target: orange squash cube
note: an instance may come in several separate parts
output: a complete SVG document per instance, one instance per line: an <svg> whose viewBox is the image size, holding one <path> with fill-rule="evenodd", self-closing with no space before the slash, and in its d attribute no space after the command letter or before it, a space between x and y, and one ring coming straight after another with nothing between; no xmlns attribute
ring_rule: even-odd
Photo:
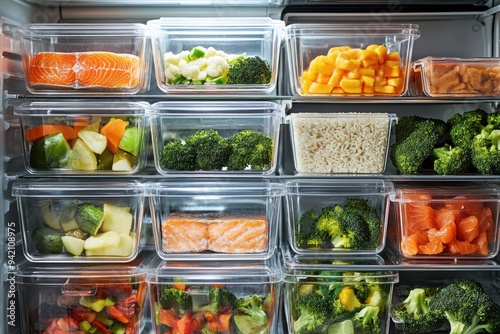
<svg viewBox="0 0 500 334"><path fill-rule="evenodd" d="M386 77L390 77L394 78L396 77L400 77L400 68L398 67L385 67L384 70L384 76Z"/></svg>
<svg viewBox="0 0 500 334"><path fill-rule="evenodd" d="M335 87L339 87L340 83L341 80L344 75L344 71L338 68L335 68L332 74L328 83L329 86Z"/></svg>
<svg viewBox="0 0 500 334"><path fill-rule="evenodd" d="M343 78L340 83L340 87L347 93L352 94L357 93L361 93L362 89L362 83L360 80L354 79L349 79Z"/></svg>
<svg viewBox="0 0 500 334"><path fill-rule="evenodd" d="M324 84L328 84L328 83L330 79L331 75L329 75L322 73L318 73L316 80L313 81L315 81Z"/></svg>
<svg viewBox="0 0 500 334"><path fill-rule="evenodd" d="M328 85L316 82L312 82L308 90L309 93L315 93L324 94L329 93L332 91L333 87L329 86Z"/></svg>
<svg viewBox="0 0 500 334"><path fill-rule="evenodd" d="M362 83L363 82L365 88L366 86L373 87L375 84L375 77L366 75L362 75L361 78Z"/></svg>
<svg viewBox="0 0 500 334"><path fill-rule="evenodd" d="M395 94L396 91L394 86L386 85L382 85L384 86L375 86L374 89L375 92L385 94Z"/></svg>

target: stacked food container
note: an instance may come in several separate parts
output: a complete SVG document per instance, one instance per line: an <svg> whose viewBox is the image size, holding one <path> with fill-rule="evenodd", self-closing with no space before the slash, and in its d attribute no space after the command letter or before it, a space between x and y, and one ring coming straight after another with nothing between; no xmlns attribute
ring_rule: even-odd
<svg viewBox="0 0 500 334"><path fill-rule="evenodd" d="M454 174L464 183L442 182L451 171L428 167L439 159L433 153L439 142L448 153L454 134L414 138L421 126L449 126L460 122L458 115L451 123L387 112L384 104L411 96L428 98L494 96L498 87L495 62L478 59L424 58L413 62L414 41L420 37L419 26L413 23L364 25L338 23L316 24L260 18L182 18L158 18L144 24L36 24L21 27L14 32L20 41L27 90L34 98L15 107L22 131L24 164L28 175L13 183L12 194L17 200L24 256L29 261L17 267L16 276L22 308L22 332L37 333L79 332L88 333L274 333L383 334L392 331L415 334L401 310L412 288L442 287L453 282L436 280L424 285L409 273L425 266L448 270L492 266L498 253L499 186L473 182L463 170ZM478 112L484 143L495 143L496 118ZM463 163L483 174L500 174L492 166L481 168L475 159ZM431 182L416 183L419 173L431 173ZM444 318L430 331L447 329ZM424 157L417 152L425 146L432 146ZM370 100L386 103L371 110ZM487 293L495 293L495 286L485 286ZM399 286L400 276L409 284Z"/></svg>

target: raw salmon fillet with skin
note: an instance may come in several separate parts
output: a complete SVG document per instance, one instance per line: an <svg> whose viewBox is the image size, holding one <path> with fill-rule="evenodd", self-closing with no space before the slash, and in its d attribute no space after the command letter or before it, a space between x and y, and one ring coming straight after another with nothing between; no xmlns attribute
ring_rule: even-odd
<svg viewBox="0 0 500 334"><path fill-rule="evenodd" d="M30 84L35 85L45 85L66 86L68 87L73 86L76 80L76 73L74 72L74 68L77 62L77 58L76 54L70 53L42 52L36 54L29 59L28 76Z"/></svg>
<svg viewBox="0 0 500 334"><path fill-rule="evenodd" d="M139 57L127 54L118 54L107 52L90 52L78 54L78 63L79 69L77 72L77 80L80 85L87 87L97 86L102 87L108 87L129 88L137 86L139 82Z"/></svg>
<svg viewBox="0 0 500 334"><path fill-rule="evenodd" d="M209 250L216 252L227 253L252 253L263 252L267 248L268 242L268 230L267 221L265 216L255 215L248 216L244 215L235 215L224 217L221 221L210 223L208 227Z"/></svg>

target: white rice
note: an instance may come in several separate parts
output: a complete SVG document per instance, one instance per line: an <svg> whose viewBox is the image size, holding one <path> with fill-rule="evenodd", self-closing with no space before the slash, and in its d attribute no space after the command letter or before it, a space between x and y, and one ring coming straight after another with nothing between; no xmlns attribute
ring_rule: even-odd
<svg viewBox="0 0 500 334"><path fill-rule="evenodd" d="M291 115L291 127L295 156L295 166L298 173L380 173L384 172L389 132L389 115L384 113L300 113Z"/></svg>

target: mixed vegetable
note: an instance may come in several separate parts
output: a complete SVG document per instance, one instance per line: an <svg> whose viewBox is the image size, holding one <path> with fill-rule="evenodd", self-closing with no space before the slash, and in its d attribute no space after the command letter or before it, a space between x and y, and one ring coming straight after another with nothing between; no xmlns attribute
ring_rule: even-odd
<svg viewBox="0 0 500 334"><path fill-rule="evenodd" d="M290 329L297 334L321 333L336 334L372 334L385 333L390 303L391 284L385 284L377 272L348 272L320 271L308 277L306 281L292 284L288 294L288 302L291 306L292 319L289 323Z"/></svg>
<svg viewBox="0 0 500 334"><path fill-rule="evenodd" d="M166 169L182 171L209 170L220 170L224 168L228 170L242 170L247 169L258 170L262 170L270 168L272 159L274 142L271 137L261 132L252 130L243 130L236 133L227 138L221 136L217 130L213 129L206 129L197 131L184 140L176 139L170 141L163 147L159 163L162 168Z"/></svg>
<svg viewBox="0 0 500 334"><path fill-rule="evenodd" d="M330 249L334 248L349 249L375 249L380 246L383 226L383 221L376 208L370 205L367 200L359 198L349 198L342 204L332 205L324 207L320 213L310 210L301 213L295 228L295 238L298 247L306 249Z"/></svg>
<svg viewBox="0 0 500 334"><path fill-rule="evenodd" d="M119 172L129 172L134 170L138 165L143 143L143 121L140 117L117 118L106 118L96 116L87 118L61 119L50 124L40 124L26 130L26 140L31 144L29 158L31 168L40 170L54 168L61 168L77 170L107 170Z"/></svg>
<svg viewBox="0 0 500 334"><path fill-rule="evenodd" d="M134 220L130 207L119 206L112 203L95 204L88 202L78 202L73 200L53 201L48 199L40 201L38 208L39 216L43 222L37 225L31 232L31 237L37 251L41 254L70 254L76 256L113 256L128 257L133 253L135 241Z"/></svg>
<svg viewBox="0 0 500 334"><path fill-rule="evenodd" d="M496 333L500 332L500 306L485 291L481 283L473 279L465 279L437 287L414 287L409 289L404 300L396 304L392 310L395 319L405 333L415 334L434 333L439 330L452 334L465 334Z"/></svg>
<svg viewBox="0 0 500 334"><path fill-rule="evenodd" d="M275 290L270 290L266 295L250 292L239 296L232 292L234 287L230 288L226 285L188 285L181 282L170 285L158 285L157 297L154 310L155 315L156 333L163 334L206 334L225 333L260 334L269 333L275 311Z"/></svg>
<svg viewBox="0 0 500 334"><path fill-rule="evenodd" d="M31 323L30 333L53 334L75 333L80 334L134 334L140 331L140 321L144 299L144 282L130 283L124 283L123 280L111 281L106 283L98 283L96 293L92 295L80 294L62 294L59 286L59 292L45 297L38 310L38 319L35 323ZM79 286L78 280L74 281L68 280L75 288ZM82 283L81 288L88 291L87 283Z"/></svg>
<svg viewBox="0 0 500 334"><path fill-rule="evenodd" d="M229 84L247 85L254 84L269 84L271 79L271 69L267 61L257 56L250 57L245 53L237 55L228 54L221 50L217 50L212 47L205 48L201 46L197 46L188 51L186 50L176 54L168 52L164 55L165 69L165 76L167 83L174 85L205 85L214 84L218 85Z"/></svg>

